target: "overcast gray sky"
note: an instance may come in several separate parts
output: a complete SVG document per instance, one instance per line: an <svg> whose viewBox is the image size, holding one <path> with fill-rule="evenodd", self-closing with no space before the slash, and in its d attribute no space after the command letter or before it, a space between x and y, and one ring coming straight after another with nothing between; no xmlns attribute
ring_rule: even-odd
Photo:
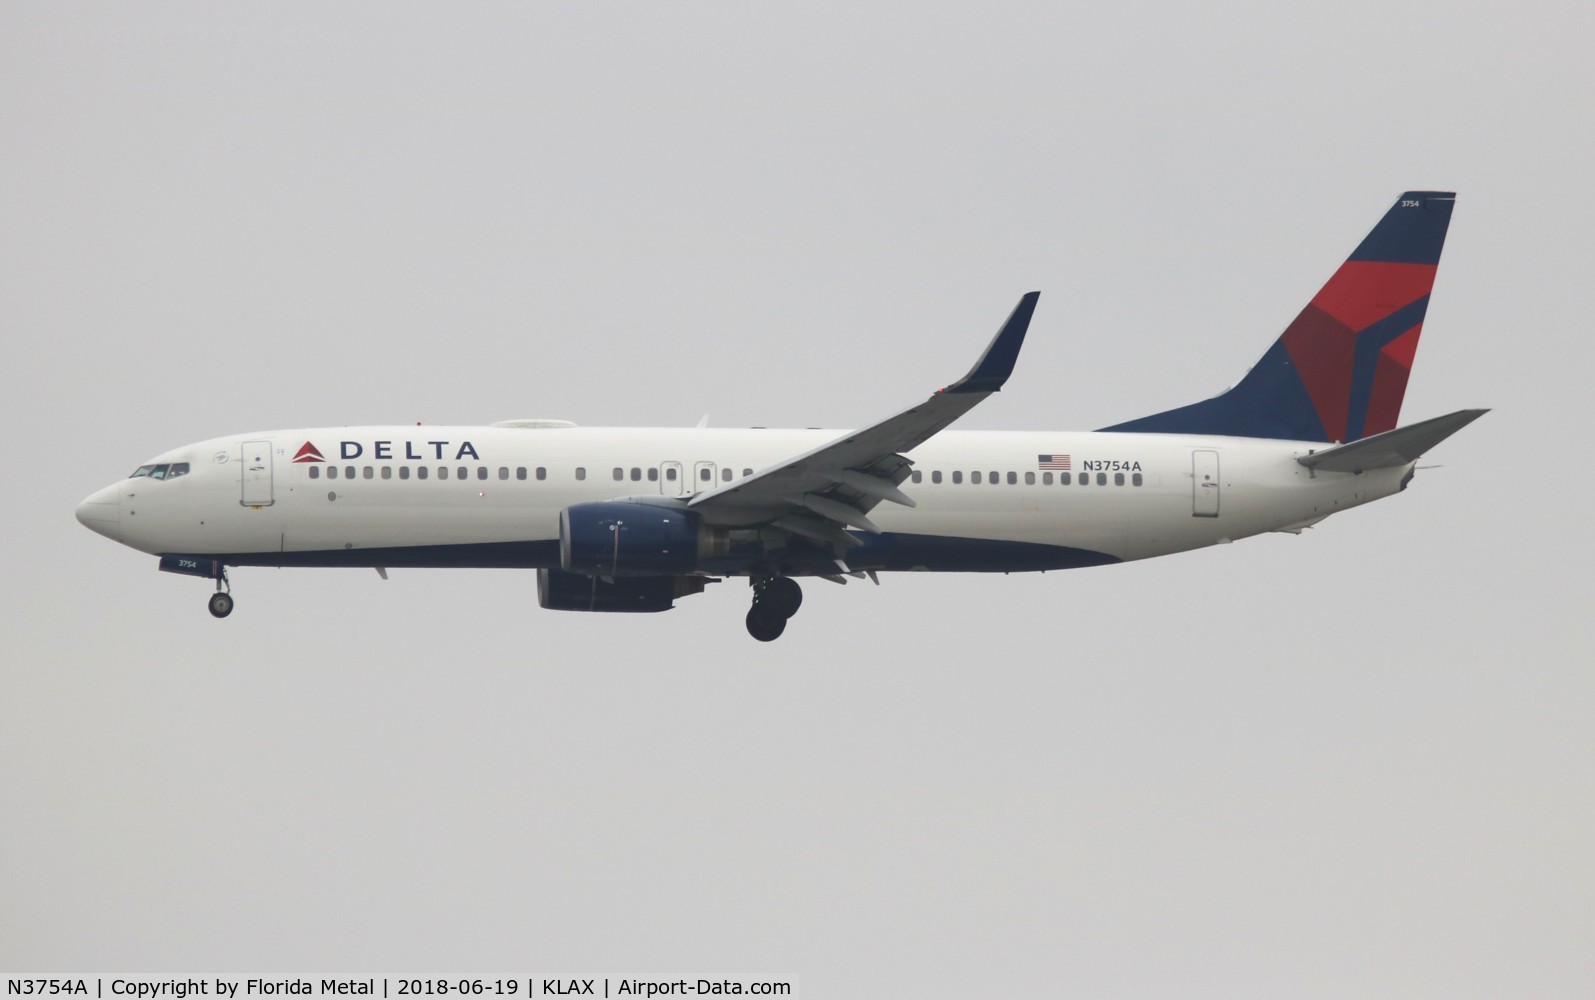
<svg viewBox="0 0 1595 1000"><path fill-rule="evenodd" d="M808 996L1573 997L1595 994L1595 764L1589 434L1592 100L1587 3L1065 4L24 4L0 5L0 409L10 438L0 708L0 968L86 971L504 971L800 975ZM859 425L960 375L1024 290L1044 291L1016 376L963 427L1088 429L1210 396L1239 378L1403 189L1460 192L1403 418L1487 405L1495 411L1435 451L1410 491L1314 528L1141 564L1046 575L886 577L881 587L814 584L785 637L764 647L743 632L745 588L726 583L660 617L541 612L530 572L238 570L232 619L205 614L206 587L79 527L74 504L158 451L213 435L275 427L556 416L590 424Z"/></svg>

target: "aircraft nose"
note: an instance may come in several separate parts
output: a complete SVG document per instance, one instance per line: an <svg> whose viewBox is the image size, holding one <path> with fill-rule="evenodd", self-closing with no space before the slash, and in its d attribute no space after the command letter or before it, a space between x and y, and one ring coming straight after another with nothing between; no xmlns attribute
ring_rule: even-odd
<svg viewBox="0 0 1595 1000"><path fill-rule="evenodd" d="M118 484L100 490L86 498L78 506L75 512L76 518L87 528L112 539L117 539L120 528L120 488Z"/></svg>

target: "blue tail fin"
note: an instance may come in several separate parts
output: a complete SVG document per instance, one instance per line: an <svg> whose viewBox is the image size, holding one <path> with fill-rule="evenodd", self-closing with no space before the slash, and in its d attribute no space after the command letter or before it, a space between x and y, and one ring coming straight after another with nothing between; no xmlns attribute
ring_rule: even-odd
<svg viewBox="0 0 1595 1000"><path fill-rule="evenodd" d="M1406 192L1401 197L1241 382L1221 396L1102 429L1109 431L1206 434L1333 442L1348 442L1395 428L1455 199L1449 192Z"/></svg>

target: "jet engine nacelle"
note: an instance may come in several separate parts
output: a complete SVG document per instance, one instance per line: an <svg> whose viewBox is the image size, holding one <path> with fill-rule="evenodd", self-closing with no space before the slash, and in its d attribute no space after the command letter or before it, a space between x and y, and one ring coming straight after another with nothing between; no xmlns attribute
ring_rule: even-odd
<svg viewBox="0 0 1595 1000"><path fill-rule="evenodd" d="M576 504L566 508L560 514L561 567L568 572L602 577L676 575L693 572L705 560L728 549L727 532L706 527L696 514L679 507L619 501Z"/></svg>
<svg viewBox="0 0 1595 1000"><path fill-rule="evenodd" d="M640 576L607 579L545 568L537 571L539 606L550 610L605 612L657 612L671 609L676 598L702 592L706 582L702 577Z"/></svg>

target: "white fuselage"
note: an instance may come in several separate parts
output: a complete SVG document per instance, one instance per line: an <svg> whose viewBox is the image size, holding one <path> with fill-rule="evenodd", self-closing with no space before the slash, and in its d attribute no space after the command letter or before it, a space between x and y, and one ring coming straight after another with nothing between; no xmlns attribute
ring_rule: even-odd
<svg viewBox="0 0 1595 1000"><path fill-rule="evenodd" d="M315 565L558 566L559 512L571 504L640 496L673 497L708 491L839 437L835 430L452 427L389 426L274 431L207 440L150 459L149 466L188 464L188 473L168 479L130 478L107 487L83 502L78 517L95 530L145 553L201 556L236 565ZM1401 490L1412 465L1359 473L1313 473L1295 461L1322 443L1195 435L1087 432L989 432L948 430L909 453L915 473L900 486L917 507L881 502L869 515L892 545L872 548L867 532L851 568L1000 571L1056 568L1149 558L1308 523Z"/></svg>

